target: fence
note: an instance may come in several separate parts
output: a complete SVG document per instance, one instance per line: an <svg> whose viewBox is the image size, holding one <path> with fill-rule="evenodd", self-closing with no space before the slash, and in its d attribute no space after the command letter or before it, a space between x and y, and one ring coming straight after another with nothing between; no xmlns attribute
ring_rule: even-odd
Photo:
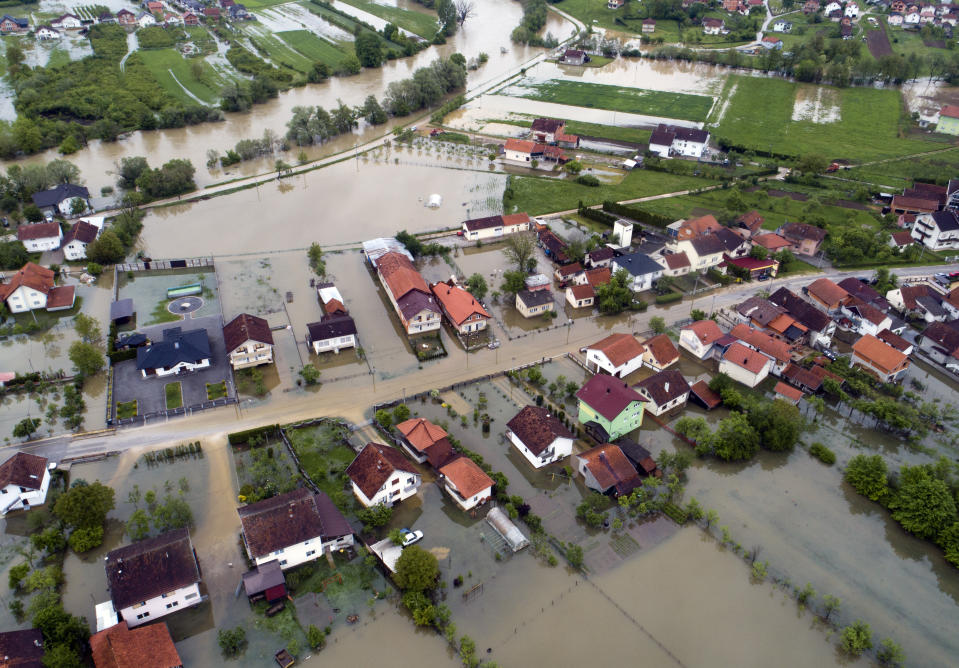
<svg viewBox="0 0 959 668"><path fill-rule="evenodd" d="M119 420L108 421L107 424L117 426L146 425L149 420L160 418L167 418L190 415L196 412L202 411L214 408L238 403L236 397L227 397L216 400L204 402L188 407L153 412ZM107 411L110 412L109 406Z"/></svg>
<svg viewBox="0 0 959 668"><path fill-rule="evenodd" d="M352 427L344 421L338 419L321 417L308 420L287 425L281 426L279 431L282 440L299 473L314 493L320 493L320 489L309 475L301 463L299 458L296 453L286 434L287 430L320 425L326 423L331 423L344 428L352 432ZM350 449L356 451L348 439L344 438L343 441Z"/></svg>
<svg viewBox="0 0 959 668"><path fill-rule="evenodd" d="M182 268L211 267L215 266L213 257L177 259L167 260L154 260L119 264L115 266L115 271L129 272L165 270Z"/></svg>

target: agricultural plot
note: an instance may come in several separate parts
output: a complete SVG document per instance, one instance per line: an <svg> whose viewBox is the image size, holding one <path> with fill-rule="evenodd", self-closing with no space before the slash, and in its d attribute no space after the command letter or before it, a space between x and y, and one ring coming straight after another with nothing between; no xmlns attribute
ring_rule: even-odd
<svg viewBox="0 0 959 668"><path fill-rule="evenodd" d="M863 182L872 186L899 189L909 187L915 178L930 182L943 181L959 171L959 149L951 149L922 156L911 157L845 170L840 173L842 178Z"/></svg>
<svg viewBox="0 0 959 668"><path fill-rule="evenodd" d="M364 0L342 0L343 2L381 18L401 28L417 35L430 41L437 31L438 25L436 16L422 12L415 11Z"/></svg>
<svg viewBox="0 0 959 668"><path fill-rule="evenodd" d="M200 58L186 60L176 49L156 49L158 50L141 51L133 57L139 57L147 68L165 90L185 103L190 105L198 103L215 104L219 98L219 91L227 80L214 69L211 65Z"/></svg>
<svg viewBox="0 0 959 668"><path fill-rule="evenodd" d="M504 89L501 94L561 104L693 121L704 121L713 103L713 97L704 96L565 80L551 80L544 82L526 82Z"/></svg>
<svg viewBox="0 0 959 668"><path fill-rule="evenodd" d="M306 30L293 30L289 31L277 32L276 36L293 49L315 62L320 61L325 63L333 69L348 55L338 47Z"/></svg>
<svg viewBox="0 0 959 668"><path fill-rule="evenodd" d="M293 48L275 34L262 26L254 24L244 25L242 30L248 37L253 48L253 53L259 57L267 59L280 68L284 66L305 74L311 70L313 65L313 60Z"/></svg>

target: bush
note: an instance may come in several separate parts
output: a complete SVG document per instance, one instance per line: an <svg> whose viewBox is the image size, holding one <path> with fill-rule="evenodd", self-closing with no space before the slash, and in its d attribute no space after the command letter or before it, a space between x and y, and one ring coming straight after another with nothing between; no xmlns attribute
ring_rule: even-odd
<svg viewBox="0 0 959 668"><path fill-rule="evenodd" d="M815 442L809 447L810 454L818 459L822 462L830 466L834 464L836 460L836 454L820 442Z"/></svg>
<svg viewBox="0 0 959 668"><path fill-rule="evenodd" d="M280 428L278 424L274 424L228 434L228 443L231 445L238 445L247 443L257 437L262 436L266 438L279 438L280 434Z"/></svg>
<svg viewBox="0 0 959 668"><path fill-rule="evenodd" d="M841 646L844 651L849 654L857 657L867 650L873 648L871 626L860 620L856 620L854 623L844 628L841 635Z"/></svg>
<svg viewBox="0 0 959 668"><path fill-rule="evenodd" d="M597 187L601 184L598 178L592 175L579 175L574 181L578 184L590 187Z"/></svg>
<svg viewBox="0 0 959 668"><path fill-rule="evenodd" d="M237 627L233 629L220 629L217 635L218 643L224 657L229 658L235 658L241 655L245 650L247 643L245 630L241 627Z"/></svg>
<svg viewBox="0 0 959 668"><path fill-rule="evenodd" d="M76 528L71 534L68 541L71 548L77 553L84 553L102 544L104 536L104 530L102 526Z"/></svg>
<svg viewBox="0 0 959 668"><path fill-rule="evenodd" d="M847 466L844 476L846 481L859 493L874 501L878 501L884 498L888 492L887 481L887 468L884 459L879 455L868 456L864 455L857 455L851 459Z"/></svg>
<svg viewBox="0 0 959 668"><path fill-rule="evenodd" d="M676 302L682 300L683 294L679 292L670 292L665 294L659 295L655 298L655 304L666 304Z"/></svg>

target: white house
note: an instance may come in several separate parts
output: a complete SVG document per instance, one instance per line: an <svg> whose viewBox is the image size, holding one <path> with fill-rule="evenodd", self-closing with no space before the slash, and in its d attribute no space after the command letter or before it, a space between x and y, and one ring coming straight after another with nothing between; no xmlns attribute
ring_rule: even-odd
<svg viewBox="0 0 959 668"><path fill-rule="evenodd" d="M686 405L690 391L690 387L680 371L675 369L666 369L655 374L637 384L634 389L647 400L646 411L653 415L658 416Z"/></svg>
<svg viewBox="0 0 959 668"><path fill-rule="evenodd" d="M787 33L791 31L792 27L792 23L783 19L781 19L774 22L772 26L773 31L781 33Z"/></svg>
<svg viewBox="0 0 959 668"><path fill-rule="evenodd" d="M61 39L62 35L59 30L49 26L44 25L37 28L35 32L36 39L40 41L56 40Z"/></svg>
<svg viewBox="0 0 959 668"><path fill-rule="evenodd" d="M28 252L41 252L59 249L63 238L62 230L58 222L48 222L26 225L20 225L17 229L17 238L24 246Z"/></svg>
<svg viewBox="0 0 959 668"><path fill-rule="evenodd" d="M529 230L531 226L530 217L525 213L515 213L517 214L499 215L476 219L467 220L462 223L463 236L470 241L483 240L497 238L507 235Z"/></svg>
<svg viewBox="0 0 959 668"><path fill-rule="evenodd" d="M357 344L357 332L354 320L350 315L340 313L340 314L322 316L321 321L308 324L307 342L316 354L333 351L336 355L341 350L347 348L355 348Z"/></svg>
<svg viewBox="0 0 959 668"><path fill-rule="evenodd" d="M888 25L893 26L902 26L904 19L902 14L898 13L890 13L887 18Z"/></svg>
<svg viewBox="0 0 959 668"><path fill-rule="evenodd" d="M540 144L529 140L513 139L508 139L504 145L504 159L509 162L524 164L530 164L533 160L537 160L542 158L546 148L545 144Z"/></svg>
<svg viewBox="0 0 959 668"><path fill-rule="evenodd" d="M137 368L144 378L151 376L163 377L206 368L211 365L211 356L209 338L205 329L196 329L184 331L179 327L173 327L162 331L162 339L137 349Z"/></svg>
<svg viewBox="0 0 959 668"><path fill-rule="evenodd" d="M0 516L12 510L26 510L44 503L50 481L50 476L47 458L20 452L7 459L0 467Z"/></svg>
<svg viewBox="0 0 959 668"><path fill-rule="evenodd" d="M507 424L507 436L520 453L525 457L534 468L539 468L570 456L574 439L573 434L554 416L549 413L545 408L537 406L525 406Z"/></svg>
<svg viewBox="0 0 959 668"><path fill-rule="evenodd" d="M594 372L603 372L616 377L623 378L642 367L645 348L632 334L615 333L591 345L586 348L586 360L588 368Z"/></svg>
<svg viewBox="0 0 959 668"><path fill-rule="evenodd" d="M577 284L568 286L565 291L566 302L573 308L589 308L593 306L595 302L595 290L590 284Z"/></svg>
<svg viewBox="0 0 959 668"><path fill-rule="evenodd" d="M421 476L414 466L396 449L376 443L368 443L360 452L346 470L346 475L350 478L354 494L364 507L380 504L391 506L415 495L422 482Z"/></svg>
<svg viewBox="0 0 959 668"><path fill-rule="evenodd" d="M72 308L75 302L75 286L54 286L55 275L53 271L28 261L24 267L10 277L9 281L0 285L0 300L4 301L12 313L20 313L37 309L44 309L48 311L56 311Z"/></svg>
<svg viewBox="0 0 959 668"><path fill-rule="evenodd" d="M849 18L854 19L858 18L860 10L858 6L855 2L850 2L845 5L844 11L844 16Z"/></svg>
<svg viewBox="0 0 959 668"><path fill-rule="evenodd" d="M65 259L69 261L77 261L86 259L86 249L88 245L98 238L102 228L85 220L82 220L75 223L63 238L62 245Z"/></svg>
<svg viewBox="0 0 959 668"><path fill-rule="evenodd" d="M381 282L394 309L408 335L416 335L440 329L442 325L442 312L426 282L414 266L411 257L404 251L390 250L380 255L373 261Z"/></svg>
<svg viewBox="0 0 959 668"><path fill-rule="evenodd" d="M69 13L67 13L50 22L51 27L57 30L61 30L78 29L82 28L82 23L79 17Z"/></svg>
<svg viewBox="0 0 959 668"><path fill-rule="evenodd" d="M877 308L857 298L854 298L840 306L840 313L851 322L853 330L862 335L869 334L877 337L880 331L890 329L893 325L891 317Z"/></svg>
<svg viewBox="0 0 959 668"><path fill-rule="evenodd" d="M470 292L456 284L454 278L448 281L431 284L431 289L447 320L450 324L459 334L466 335L486 329L491 316L481 303L475 299Z"/></svg>
<svg viewBox="0 0 959 668"><path fill-rule="evenodd" d="M711 355L714 342L723 337L723 333L715 322L711 320L702 320L691 323L681 329L679 339L679 346L701 360L705 359Z"/></svg>
<svg viewBox="0 0 959 668"><path fill-rule="evenodd" d="M273 351L274 341L271 329L267 321L259 317L244 313L237 316L223 327L223 333L225 345L231 366L235 370L273 363Z"/></svg>
<svg viewBox="0 0 959 668"><path fill-rule="evenodd" d="M959 215L952 208L917 215L912 230L912 237L919 242L934 251L959 249Z"/></svg>
<svg viewBox="0 0 959 668"><path fill-rule="evenodd" d="M184 608L198 605L203 599L199 590L200 572L188 529L183 528L113 550L107 554L105 567L108 585L114 608L130 628L148 623Z"/></svg>
<svg viewBox="0 0 959 668"><path fill-rule="evenodd" d="M636 469L618 445L607 443L596 447L576 455L576 468L583 477L586 486L600 493L609 493L617 497L627 495L642 484L641 480Z"/></svg>
<svg viewBox="0 0 959 668"><path fill-rule="evenodd" d="M439 469L444 488L457 505L464 511L469 511L490 500L494 481L474 462L463 455L448 462Z"/></svg>
<svg viewBox="0 0 959 668"><path fill-rule="evenodd" d="M832 12L837 11L842 9L842 5L838 2L833 0L826 5L823 10L823 15L828 17Z"/></svg>
<svg viewBox="0 0 959 668"><path fill-rule="evenodd" d="M703 20L703 33L707 35L720 35L725 28L724 22L722 19L712 18L707 18Z"/></svg>
<svg viewBox="0 0 959 668"><path fill-rule="evenodd" d="M283 570L320 558L325 553L348 548L354 544L353 531L349 524L327 495L321 491L315 494L304 488L299 489L239 508L238 512L240 519L244 544L251 560L257 565L278 559Z"/></svg>
<svg viewBox="0 0 959 668"><path fill-rule="evenodd" d="M629 286L634 292L638 292L651 289L653 282L659 279L663 274L663 267L648 255L643 253L635 253L614 258L612 265L613 273L621 269L627 272L630 276Z"/></svg>
<svg viewBox="0 0 959 668"><path fill-rule="evenodd" d="M151 14L147 12L142 12L137 16L136 21L137 25L141 28L152 26L156 25L156 21L155 17Z"/></svg>
<svg viewBox="0 0 959 668"><path fill-rule="evenodd" d="M692 270L702 272L719 265L723 260L723 256L727 248L717 235L707 234L678 242L677 247L678 251L687 254Z"/></svg>
<svg viewBox="0 0 959 668"><path fill-rule="evenodd" d="M741 343L735 342L728 347L719 364L719 371L726 374L731 378L751 388L755 387L767 377L773 364L773 360L761 353L745 346Z"/></svg>
<svg viewBox="0 0 959 668"><path fill-rule="evenodd" d="M904 25L919 25L921 17L919 11L910 11L905 14L904 19Z"/></svg>
<svg viewBox="0 0 959 668"><path fill-rule="evenodd" d="M73 184L59 184L51 189L37 192L32 195L32 199L35 205L43 212L57 213L63 216L73 215L74 207L82 204L85 211L90 207L89 192L86 187Z"/></svg>
<svg viewBox="0 0 959 668"><path fill-rule="evenodd" d="M660 124L652 133L649 144L649 150L663 158L668 158L672 154L678 154L685 157L701 158L707 150L710 133L705 130Z"/></svg>

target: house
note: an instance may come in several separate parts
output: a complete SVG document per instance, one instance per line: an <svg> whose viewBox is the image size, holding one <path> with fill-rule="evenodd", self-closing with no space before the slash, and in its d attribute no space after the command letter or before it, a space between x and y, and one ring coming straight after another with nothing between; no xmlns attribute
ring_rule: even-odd
<svg viewBox="0 0 959 668"><path fill-rule="evenodd" d="M891 234L888 244L890 247L901 253L914 244L915 241L910 230L904 230Z"/></svg>
<svg viewBox="0 0 959 668"><path fill-rule="evenodd" d="M568 245L549 228L542 228L537 233L538 243L544 250L545 255L559 264L565 264L570 261L565 252Z"/></svg>
<svg viewBox="0 0 959 668"><path fill-rule="evenodd" d="M722 337L723 333L713 320L700 320L680 328L679 346L689 352L698 359L703 360L708 358L712 351L713 343Z"/></svg>
<svg viewBox="0 0 959 668"><path fill-rule="evenodd" d="M124 26L133 26L136 22L136 15L132 12L124 8L117 11L116 15L117 23Z"/></svg>
<svg viewBox="0 0 959 668"><path fill-rule="evenodd" d="M57 18L50 21L50 25L57 30L80 29L83 25L79 17L69 13L66 13Z"/></svg>
<svg viewBox="0 0 959 668"><path fill-rule="evenodd" d="M656 23L655 19L647 18L642 21L642 33L647 34L655 32L656 27Z"/></svg>
<svg viewBox="0 0 959 668"><path fill-rule="evenodd" d="M703 20L703 33L709 35L720 35L725 28L724 22L722 19L712 18L707 18Z"/></svg>
<svg viewBox="0 0 959 668"><path fill-rule="evenodd" d="M0 467L0 516L14 510L28 510L33 507L44 504L50 481L50 472L46 458L22 452L18 452L6 460Z"/></svg>
<svg viewBox="0 0 959 668"><path fill-rule="evenodd" d="M540 468L551 463L564 459L571 454L574 436L557 418L549 413L547 409L539 406L524 406L507 424L506 436L516 448L530 463L535 468Z"/></svg>
<svg viewBox="0 0 959 668"><path fill-rule="evenodd" d="M612 273L609 267L601 267L596 269L589 269L585 271L583 275L579 276L574 279L574 283L588 285L595 289L599 286L608 283L611 279Z"/></svg>
<svg viewBox="0 0 959 668"><path fill-rule="evenodd" d="M647 401L646 410L653 415L657 416L685 406L690 392L690 387L680 371L673 369L668 369L659 372L635 385L634 387Z"/></svg>
<svg viewBox="0 0 959 668"><path fill-rule="evenodd" d="M237 316L223 327L223 333L225 345L232 368L236 370L272 363L274 342L271 329L268 322L262 318L245 313Z"/></svg>
<svg viewBox="0 0 959 668"><path fill-rule="evenodd" d="M592 269L604 267L609 267L615 255L615 250L605 245L604 247L592 250L586 254L585 261L586 266Z"/></svg>
<svg viewBox="0 0 959 668"><path fill-rule="evenodd" d="M904 19L903 15L899 13L890 13L887 18L887 22L889 26L899 27L903 25Z"/></svg>
<svg viewBox="0 0 959 668"><path fill-rule="evenodd" d="M29 21L25 18L13 17L8 14L4 14L2 18L0 18L0 34L11 34L23 32L29 29Z"/></svg>
<svg viewBox="0 0 959 668"><path fill-rule="evenodd" d="M396 425L396 429L403 435L401 444L414 460L421 464L428 461L433 468L437 469L452 457L453 451L446 431L424 418L412 418Z"/></svg>
<svg viewBox="0 0 959 668"><path fill-rule="evenodd" d="M242 579L245 592L251 604L258 600L264 600L271 605L275 602L287 598L288 594L286 586L286 579L278 560L274 559L259 565L255 568L243 574Z"/></svg>
<svg viewBox="0 0 959 668"><path fill-rule="evenodd" d="M506 161L526 164L542 158L546 149L546 145L541 143L536 143L531 141L518 139L508 139L504 145L504 158Z"/></svg>
<svg viewBox="0 0 959 668"><path fill-rule="evenodd" d="M801 324L807 329L808 340L809 346L829 346L836 327L835 322L825 313L786 288L782 287L770 295L769 301L786 309L787 313L797 322Z"/></svg>
<svg viewBox="0 0 959 668"><path fill-rule="evenodd" d="M668 237L681 241L712 234L719 232L723 227L712 214L708 214L703 216L695 218L676 221L668 225L666 231Z"/></svg>
<svg viewBox="0 0 959 668"><path fill-rule="evenodd" d="M795 388L779 380L773 390L776 399L779 399L787 402L793 405L798 405L799 401L803 398L804 394L801 390Z"/></svg>
<svg viewBox="0 0 959 668"><path fill-rule="evenodd" d="M908 356L874 336L867 333L852 345L852 364L858 365L875 374L881 382L894 382L909 366Z"/></svg>
<svg viewBox="0 0 959 668"><path fill-rule="evenodd" d="M718 265L722 262L726 247L721 239L712 233L694 238L681 241L677 244L677 249L688 256L692 270L703 272Z"/></svg>
<svg viewBox="0 0 959 668"><path fill-rule="evenodd" d="M858 18L860 11L858 5L854 2L849 2L845 5L844 12L844 16L849 18L854 19Z"/></svg>
<svg viewBox="0 0 959 668"><path fill-rule="evenodd" d="M959 135L959 106L946 104L940 110L939 119L936 128L936 132L954 135Z"/></svg>
<svg viewBox="0 0 959 668"><path fill-rule="evenodd" d="M780 236L790 242L792 251L796 254L811 257L817 254L826 236L826 230L804 223L786 223L776 230Z"/></svg>
<svg viewBox="0 0 959 668"><path fill-rule="evenodd" d="M679 351L666 334L661 334L650 338L643 342L645 349L643 355L643 364L648 367L658 371L660 371L679 361Z"/></svg>
<svg viewBox="0 0 959 668"><path fill-rule="evenodd" d="M924 317L926 309L921 301L928 305L931 301L941 301L941 297L938 292L929 285L924 283L914 285L905 285L889 291L886 296L890 306L901 313L903 317Z"/></svg>
<svg viewBox="0 0 959 668"><path fill-rule="evenodd" d="M50 26L43 25L38 27L35 32L36 39L39 41L45 41L61 39L62 35L60 31Z"/></svg>
<svg viewBox="0 0 959 668"><path fill-rule="evenodd" d="M102 230L102 224L99 226L85 220L81 220L73 224L63 238L62 245L65 259L69 261L77 261L86 259L86 250L87 246L99 237Z"/></svg>
<svg viewBox="0 0 959 668"><path fill-rule="evenodd" d="M11 313L20 313L37 309L44 309L48 311L57 311L73 308L75 301L75 286L54 286L55 275L53 271L29 261L25 266L11 276L7 283L0 284L0 301L4 301Z"/></svg>
<svg viewBox="0 0 959 668"><path fill-rule="evenodd" d="M108 10L99 14L97 21L102 24L116 24L117 22L116 16Z"/></svg>
<svg viewBox="0 0 959 668"><path fill-rule="evenodd" d="M357 347L357 331L355 322L350 315L343 313L337 313L332 315L324 315L319 322L307 323L307 343L313 350L315 354L332 351L336 355L341 349Z"/></svg>
<svg viewBox="0 0 959 668"><path fill-rule="evenodd" d="M236 3L229 7L228 11L231 19L236 20L245 20L251 18L251 16L245 6L239 3Z"/></svg>
<svg viewBox="0 0 959 668"><path fill-rule="evenodd" d="M686 252L674 252L670 253L665 253L658 258L664 269L664 275L669 277L688 274L691 268L691 262Z"/></svg>
<svg viewBox="0 0 959 668"><path fill-rule="evenodd" d="M775 375L781 375L782 370L791 362L791 348L789 343L752 328L744 324L738 324L730 332L730 336L736 338L741 343L767 356L774 362L770 370Z"/></svg>
<svg viewBox="0 0 959 668"><path fill-rule="evenodd" d="M745 238L751 238L759 234L763 223L764 219L757 211L753 210L736 218L734 222L734 228L739 234Z"/></svg>
<svg viewBox="0 0 959 668"><path fill-rule="evenodd" d="M613 10L621 8L625 5L625 0L607 0L607 8Z"/></svg>
<svg viewBox="0 0 959 668"><path fill-rule="evenodd" d="M392 506L416 494L422 482L422 477L415 467L396 449L376 443L368 443L346 469L346 475L350 478L354 495L365 508L379 504Z"/></svg>
<svg viewBox="0 0 959 668"><path fill-rule="evenodd" d="M792 27L792 23L783 19L775 21L772 25L772 31L780 33L787 33L791 32Z"/></svg>
<svg viewBox="0 0 959 668"><path fill-rule="evenodd" d="M651 134L648 146L648 150L652 153L662 158L669 158L672 143L675 137L674 133L668 131L665 125L659 125Z"/></svg>
<svg viewBox="0 0 959 668"><path fill-rule="evenodd" d="M809 369L804 368L791 362L782 372L781 377L803 392L817 392L822 388L823 378Z"/></svg>
<svg viewBox="0 0 959 668"><path fill-rule="evenodd" d="M560 63L579 66L583 65L587 62L589 62L589 57L585 51L573 49L566 49L563 55L560 59Z"/></svg>
<svg viewBox="0 0 959 668"><path fill-rule="evenodd" d="M347 314L348 311L345 305L345 300L333 282L323 282L315 284L318 300L325 315Z"/></svg>
<svg viewBox="0 0 959 668"><path fill-rule="evenodd" d="M648 450L635 441L624 438L619 440L616 444L627 458L636 470L640 477L646 477L653 476L658 478L662 477L662 473L658 468L657 464Z"/></svg>
<svg viewBox="0 0 959 668"><path fill-rule="evenodd" d="M40 252L59 249L63 236L61 226L56 222L49 222L24 225L20 225L17 229L17 238L29 252Z"/></svg>
<svg viewBox="0 0 959 668"><path fill-rule="evenodd" d="M757 296L751 296L735 307L735 311L739 318L740 322L744 323L759 329L766 329L770 323L778 318L785 313L785 309L773 303L767 299Z"/></svg>
<svg viewBox="0 0 959 668"><path fill-rule="evenodd" d="M771 254L777 253L785 249L787 250L793 245L789 241L777 234L773 233L762 233L752 238L753 244L763 247Z"/></svg>
<svg viewBox="0 0 959 668"><path fill-rule="evenodd" d="M452 278L450 281L433 284L431 289L444 315L456 331L461 334L468 334L486 329L488 322L491 317L484 307L466 290L459 287Z"/></svg>
<svg viewBox="0 0 959 668"><path fill-rule="evenodd" d="M395 251L390 251L378 257L375 262L377 273L391 303L408 335L412 335L437 330L441 327L442 313L426 282L416 269L408 256Z"/></svg>
<svg viewBox="0 0 959 668"><path fill-rule="evenodd" d="M563 265L556 268L554 272L554 278L562 285L569 281L573 281L579 275L583 273L583 269L579 262L571 264Z"/></svg>
<svg viewBox="0 0 959 668"><path fill-rule="evenodd" d="M623 269L631 276L628 285L632 291L637 292L651 289L654 282L662 276L664 268L647 254L639 252L620 256L614 259L612 265L613 273Z"/></svg>
<svg viewBox="0 0 959 668"><path fill-rule="evenodd" d="M890 307L889 302L869 284L854 277L848 277L838 282L838 286L846 291L849 295L862 301L868 303L882 311L887 311Z"/></svg>
<svg viewBox="0 0 959 668"><path fill-rule="evenodd" d="M141 5L149 12L155 14L164 12L164 7L163 3L158 0L148 0Z"/></svg>
<svg viewBox="0 0 959 668"><path fill-rule="evenodd" d="M917 215L911 234L914 239L934 251L959 249L959 216L953 208Z"/></svg>
<svg viewBox="0 0 959 668"><path fill-rule="evenodd" d="M728 347L721 360L719 366L720 373L724 373L733 379L751 388L755 387L767 377L772 366L772 359L738 342L734 342Z"/></svg>
<svg viewBox="0 0 959 668"><path fill-rule="evenodd" d="M609 493L616 497L627 495L642 484L641 480L635 468L618 445L606 443L576 455L577 469L582 476L587 487L603 494Z"/></svg>
<svg viewBox="0 0 959 668"><path fill-rule="evenodd" d="M742 258L748 255L751 251L752 245L747 239L726 227L723 227L713 235L722 243L725 249L725 256L732 258Z"/></svg>
<svg viewBox="0 0 959 668"><path fill-rule="evenodd" d="M166 13L163 19L163 25L166 27L184 26L185 24L184 19L181 15L174 13Z"/></svg>
<svg viewBox="0 0 959 668"><path fill-rule="evenodd" d="M549 291L551 284L550 278L544 274L535 274L526 277L524 280L524 284L527 290L534 291Z"/></svg>
<svg viewBox="0 0 959 668"><path fill-rule="evenodd" d="M828 313L836 312L840 307L849 297L849 293L828 278L820 278L803 288L803 290L810 302Z"/></svg>
<svg viewBox="0 0 959 668"><path fill-rule="evenodd" d="M595 300L595 292L592 286L586 284L584 285L571 285L566 288L565 295L566 300L571 308L584 308L593 307Z"/></svg>
<svg viewBox="0 0 959 668"><path fill-rule="evenodd" d="M959 330L954 321L950 323L935 322L929 325L917 338L918 348L938 363L954 371L959 371Z"/></svg>
<svg viewBox="0 0 959 668"><path fill-rule="evenodd" d="M106 577L113 606L130 628L137 626L178 611L182 607L194 606L202 602L199 586L200 570L188 529L184 528L175 530L113 550L107 554L105 561Z"/></svg>
<svg viewBox="0 0 959 668"><path fill-rule="evenodd" d="M725 254L723 261L719 266L720 270L726 269L726 273L730 273L730 268L733 267L737 269L751 280L763 280L767 278L772 278L777 275L780 264L777 260L770 258L761 260L753 257L731 257Z"/></svg>
<svg viewBox="0 0 959 668"><path fill-rule="evenodd" d="M283 570L317 559L325 553L350 547L354 544L353 531L343 515L324 492L313 493L306 489L302 488L238 508L244 545L251 560L257 565L278 559Z"/></svg>
<svg viewBox="0 0 959 668"><path fill-rule="evenodd" d="M221 12L220 8L214 7L205 7L202 12L204 19L209 22L212 21L219 21L221 17Z"/></svg>
<svg viewBox="0 0 959 668"><path fill-rule="evenodd" d="M161 340L137 349L136 365L144 378L151 376L163 377L206 368L211 365L211 352L208 334L204 328L183 331L179 326L163 330Z"/></svg>
<svg viewBox="0 0 959 668"><path fill-rule="evenodd" d="M782 50L783 43L781 39L777 37L767 35L762 38L760 43L762 47L768 50Z"/></svg>
<svg viewBox="0 0 959 668"><path fill-rule="evenodd" d="M192 12L186 12L183 16L184 26L199 26L200 22L200 19L198 15Z"/></svg>
<svg viewBox="0 0 959 668"><path fill-rule="evenodd" d="M21 630L0 632L0 654L4 659L3 665L12 668L42 668L43 646L43 636L40 630L34 629Z"/></svg>
<svg viewBox="0 0 959 668"><path fill-rule="evenodd" d="M840 310L843 316L850 321L851 329L861 335L868 334L875 336L881 331L892 327L893 321L890 317L875 307L855 297L851 297L847 302L843 304Z"/></svg>
<svg viewBox="0 0 959 668"><path fill-rule="evenodd" d="M43 212L51 212L66 216L72 215L75 206L79 207L79 203L84 205L84 210L90 208L89 193L87 187L71 184L60 184L53 188L32 194L32 202Z"/></svg>
<svg viewBox="0 0 959 668"><path fill-rule="evenodd" d="M603 430L608 440L614 440L640 427L643 419L645 401L642 396L632 389L623 381L604 374L598 374L591 377L575 394L578 400L578 421L589 429L592 422Z"/></svg>
<svg viewBox="0 0 959 668"><path fill-rule="evenodd" d="M492 489L494 482L475 462L464 456L460 456L451 460L439 469L444 488L457 505L464 511L469 511L489 501L492 495Z"/></svg>
<svg viewBox="0 0 959 668"><path fill-rule="evenodd" d="M685 157L701 158L706 153L710 135L708 131L694 128L676 127L669 126L669 131L673 133L674 137L671 146L671 152L679 155Z"/></svg>
<svg viewBox="0 0 959 668"><path fill-rule="evenodd" d="M941 208L938 200L934 198L920 196L894 195L890 206L892 211L898 214L919 214L935 212Z"/></svg>
<svg viewBox="0 0 959 668"><path fill-rule="evenodd" d="M806 15L814 14L819 11L820 5L819 0L806 0L803 6L803 13Z"/></svg>
<svg viewBox="0 0 959 668"><path fill-rule="evenodd" d="M889 329L884 329L876 335L879 340L891 346L897 350L908 356L914 351L914 346L911 342L896 334Z"/></svg>
<svg viewBox="0 0 959 668"><path fill-rule="evenodd" d="M154 668L182 668L183 664L165 622L131 629L125 620L117 624L99 632L90 637L90 643L94 665L98 668L140 668L147 666Z"/></svg>
<svg viewBox="0 0 959 668"><path fill-rule="evenodd" d="M622 379L642 367L645 348L632 334L615 333L586 348L586 359L587 367L595 373L603 372Z"/></svg>
<svg viewBox="0 0 959 668"><path fill-rule="evenodd" d="M524 317L529 318L546 313L555 309L555 305L552 294L549 290L523 290L516 294L515 301L515 307Z"/></svg>
<svg viewBox="0 0 959 668"><path fill-rule="evenodd" d="M147 12L142 12L136 16L136 23L140 29L141 28L157 25L156 18L151 14Z"/></svg>
<svg viewBox="0 0 959 668"><path fill-rule="evenodd" d="M890 11L895 12L902 13L907 10L908 6L904 0L892 0L889 6Z"/></svg>
<svg viewBox="0 0 959 668"><path fill-rule="evenodd" d="M526 213L516 213L518 214L500 215L464 221L462 227L465 239L473 241L490 239L529 230L532 222Z"/></svg>
<svg viewBox="0 0 959 668"><path fill-rule="evenodd" d="M579 138L574 135L568 135L565 131L565 121L546 118L537 118L532 122L531 129L531 137L535 142L543 144L554 144L565 145L570 148L574 148L578 146Z"/></svg>

